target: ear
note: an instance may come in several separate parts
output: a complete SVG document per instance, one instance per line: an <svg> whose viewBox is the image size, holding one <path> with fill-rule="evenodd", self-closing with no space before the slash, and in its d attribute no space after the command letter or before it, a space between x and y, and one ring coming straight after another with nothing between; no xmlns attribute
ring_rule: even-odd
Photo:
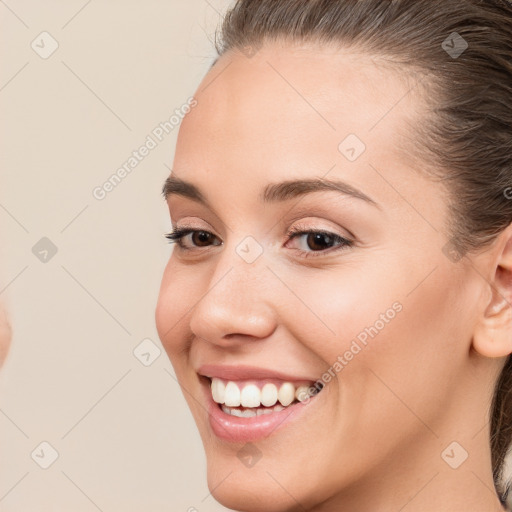
<svg viewBox="0 0 512 512"><path fill-rule="evenodd" d="M478 320L473 337L473 348L481 355L492 358L507 356L512 353L512 224L499 234L489 251L491 258L486 261L491 263L490 273L485 274L491 277L488 282L488 298L481 316Z"/></svg>

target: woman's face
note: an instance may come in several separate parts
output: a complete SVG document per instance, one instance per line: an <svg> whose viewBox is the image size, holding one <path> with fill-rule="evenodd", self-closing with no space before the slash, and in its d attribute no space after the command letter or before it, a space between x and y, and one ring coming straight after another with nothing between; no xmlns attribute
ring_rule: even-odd
<svg viewBox="0 0 512 512"><path fill-rule="evenodd" d="M450 253L446 228L448 200L440 184L431 181L401 149L411 132L408 124L422 123L423 103L415 90L391 70L378 67L366 56L301 47L274 46L261 48L255 55L225 54L205 77L195 96L197 103L186 116L180 128L172 176L196 187L202 201L185 186L167 184L168 203L173 226L207 232L183 236L184 249L176 246L164 273L156 315L157 327L200 432L206 450L209 486L217 500L233 509L275 511L312 506L343 491L355 491L358 482L374 480L372 493L389 484L388 477L416 480L416 491L437 471L452 471L439 455L454 439L453 414L461 412L466 399L465 388L471 379L468 359L474 316L481 285L478 276ZM227 385L230 403L236 404L236 386L247 399L274 401L271 393L285 382L307 386L320 379L325 388L305 402L294 402L280 411L240 418L227 413L212 399L209 376L221 379L216 400L228 399L221 389ZM326 190L314 184L320 178L339 187ZM415 475L419 460L434 471ZM327 233L288 236L290 230ZM396 493L397 501L403 505L406 497Z"/></svg>

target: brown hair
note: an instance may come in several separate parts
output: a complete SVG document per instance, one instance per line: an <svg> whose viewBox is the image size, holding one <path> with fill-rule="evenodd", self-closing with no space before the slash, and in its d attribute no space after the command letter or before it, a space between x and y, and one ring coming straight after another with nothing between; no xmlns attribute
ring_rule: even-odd
<svg viewBox="0 0 512 512"><path fill-rule="evenodd" d="M223 18L219 40L216 33L215 46L220 57L229 50L255 51L265 43L280 40L295 42L318 42L361 51L396 69L401 74L412 72L423 78L417 84L427 101L427 111L422 126L414 126L409 151L435 176L444 182L454 199L450 206L452 214L449 220L450 243L460 257L467 251L487 246L512 220L512 0L238 0ZM509 489L502 481L503 463L512 438L512 360L509 355L496 385L490 411L492 468L496 487L503 501Z"/></svg>

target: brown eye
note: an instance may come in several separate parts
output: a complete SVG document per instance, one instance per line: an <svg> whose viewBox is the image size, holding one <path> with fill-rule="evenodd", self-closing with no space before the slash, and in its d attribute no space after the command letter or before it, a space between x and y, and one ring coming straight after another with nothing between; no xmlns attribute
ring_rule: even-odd
<svg viewBox="0 0 512 512"><path fill-rule="evenodd" d="M197 246L205 246L209 245L214 237L214 235L213 234L206 231L193 231L191 234L191 239L194 245Z"/></svg>
<svg viewBox="0 0 512 512"><path fill-rule="evenodd" d="M315 251L318 250L323 250L330 247L334 240L334 237L324 233L309 233L306 239L306 243L309 248Z"/></svg>
<svg viewBox="0 0 512 512"><path fill-rule="evenodd" d="M222 242L214 243L217 239L218 240L216 236L209 232L204 230L199 230L188 228L175 228L170 234L165 235L170 243L175 243L180 249L187 250L192 250L196 247L206 247L210 245L222 245Z"/></svg>
<svg viewBox="0 0 512 512"><path fill-rule="evenodd" d="M348 248L353 245L353 241L334 233L324 231L302 230L295 228L288 232L289 240L298 239L299 241L297 250L303 257L316 256L320 256L325 253L329 253L334 251Z"/></svg>

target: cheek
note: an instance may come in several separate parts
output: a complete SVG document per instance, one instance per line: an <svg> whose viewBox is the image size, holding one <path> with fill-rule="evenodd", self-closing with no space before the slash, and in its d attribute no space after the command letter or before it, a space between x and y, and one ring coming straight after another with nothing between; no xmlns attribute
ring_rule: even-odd
<svg viewBox="0 0 512 512"><path fill-rule="evenodd" d="M363 438L395 432L399 436L409 429L423 428L411 409L434 425L442 415L440 411L452 399L446 389L455 389L463 367L470 341L470 324L471 308L461 278L454 276L452 267L440 260L435 271L427 279L423 280L437 264L407 266L407 261L396 267L396 272L383 272L385 266L363 273L348 269L327 280L319 276L294 281L294 290L307 306L292 298L295 310L292 336L304 343L326 363L322 379L335 393L339 406L334 423L347 430L340 438L353 432L365 432ZM290 304L289 325L293 309Z"/></svg>
<svg viewBox="0 0 512 512"><path fill-rule="evenodd" d="M164 271L155 313L156 328L162 343L172 362L174 357L179 354L183 354L190 340L190 316L193 312L193 309L207 290L205 284L209 279L199 270L177 264L172 256Z"/></svg>
<svg viewBox="0 0 512 512"><path fill-rule="evenodd" d="M293 284L294 295L281 291L279 297L287 317L286 324L292 326L295 339L300 340L330 365L348 350L347 358L353 360L369 357L368 362L373 362L370 353L375 354L379 366L387 359L395 361L396 356L403 360L406 355L412 362L423 355L433 359L440 357L439 350L444 349L444 357L447 363L457 350L460 358L467 347L462 347L448 341L466 339L470 335L473 306L468 301L474 293L466 287L467 280L464 276L454 274L452 264L432 254L422 263L418 257L392 261L389 256L376 259L371 263L349 265L327 272L299 272L286 274L286 281Z"/></svg>
<svg viewBox="0 0 512 512"><path fill-rule="evenodd" d="M331 271L305 272L301 270L296 275L290 274L286 276L286 282L293 283L294 295L284 290L279 295L284 314L280 318L292 332L292 338L302 342L325 362L328 368L346 353L349 361L361 356L363 352L354 342L365 348L376 335L381 336L401 313L403 296L396 279L393 283L387 283L383 278L386 274L375 268L375 272L361 270L352 266L345 268L341 267Z"/></svg>
<svg viewBox="0 0 512 512"><path fill-rule="evenodd" d="M352 411L352 424L348 426L348 431L359 431L363 440L384 436L387 440L382 449L388 449L403 439L413 439L415 434L431 436L429 429L439 433L447 411L452 410L451 403L457 395L457 387L466 361L470 338L465 318L471 314L466 312L460 315L465 294L459 283L455 282L451 269L439 266L436 271L418 287L400 286L387 291L380 283L375 283L379 298L366 297L366 302L362 302L357 313L353 316L354 322L346 321L347 337L343 339L343 349L355 342L361 348L338 374L342 409ZM394 302L400 305L393 314L386 314L386 309ZM392 318L379 320L381 313ZM362 333L366 343L360 343ZM358 299L365 299L355 292ZM348 349L347 354L352 354L353 350Z"/></svg>
<svg viewBox="0 0 512 512"><path fill-rule="evenodd" d="M177 271L171 258L166 267L162 279L155 314L156 327L161 341L169 355L179 350L178 344L183 341L182 337L180 333L185 326L184 317L187 311L190 307L190 302L183 299L190 288Z"/></svg>

